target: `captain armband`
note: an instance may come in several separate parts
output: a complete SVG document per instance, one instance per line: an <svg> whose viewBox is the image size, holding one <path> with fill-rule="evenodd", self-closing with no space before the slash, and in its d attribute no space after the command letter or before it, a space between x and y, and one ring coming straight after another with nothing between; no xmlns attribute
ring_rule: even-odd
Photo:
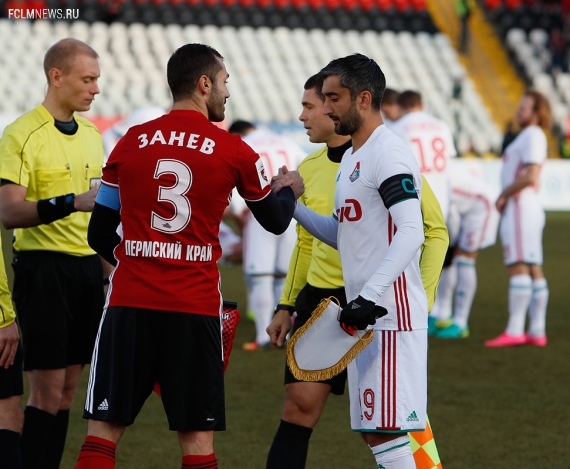
<svg viewBox="0 0 570 469"><path fill-rule="evenodd" d="M387 209L396 204L405 200L412 199L418 199L418 195L413 180L413 176L409 174L398 174L386 179L381 185L378 191Z"/></svg>
<svg viewBox="0 0 570 469"><path fill-rule="evenodd" d="M74 206L75 194L71 193L71 194L64 195L48 199L39 200L37 203L37 211L42 224L49 224L57 220L64 218L77 211Z"/></svg>

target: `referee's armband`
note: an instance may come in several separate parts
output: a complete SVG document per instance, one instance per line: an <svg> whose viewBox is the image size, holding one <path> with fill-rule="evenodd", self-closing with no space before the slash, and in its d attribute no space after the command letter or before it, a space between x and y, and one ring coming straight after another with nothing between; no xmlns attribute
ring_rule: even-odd
<svg viewBox="0 0 570 469"><path fill-rule="evenodd" d="M408 174L398 174L386 179L381 185L378 191L387 209L396 204L405 200L412 199L418 199L418 195L414 184L412 175Z"/></svg>
<svg viewBox="0 0 570 469"><path fill-rule="evenodd" d="M55 221L63 218L77 211L74 206L75 194L68 194L66 195L60 196L49 199L45 199L37 201L37 211L42 224L49 224Z"/></svg>

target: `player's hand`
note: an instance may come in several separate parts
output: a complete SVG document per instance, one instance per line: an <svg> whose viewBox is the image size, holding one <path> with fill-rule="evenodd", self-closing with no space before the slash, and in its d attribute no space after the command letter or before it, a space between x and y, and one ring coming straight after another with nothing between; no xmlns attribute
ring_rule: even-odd
<svg viewBox="0 0 570 469"><path fill-rule="evenodd" d="M288 333L291 328L291 316L288 310L281 309L276 312L271 323L267 328L266 331L270 337L271 343L279 347L283 346L285 340Z"/></svg>
<svg viewBox="0 0 570 469"><path fill-rule="evenodd" d="M15 322L8 326L0 329L0 367L8 368L14 363L14 359L16 354L20 337L17 324Z"/></svg>
<svg viewBox="0 0 570 469"><path fill-rule="evenodd" d="M358 298L348 303L342 311L339 318L341 326L348 334L353 335L356 330L361 330L366 329L368 325L374 325L378 319L386 315L389 312L384 308L375 304L374 302L367 300L360 296Z"/></svg>
<svg viewBox="0 0 570 469"><path fill-rule="evenodd" d="M98 190L98 185L87 192L80 194L75 196L74 206L77 211L86 212L90 212L93 210L96 197Z"/></svg>
<svg viewBox="0 0 570 469"><path fill-rule="evenodd" d="M507 200L507 198L502 195L497 199L496 204L496 208L500 214L502 214L504 210Z"/></svg>
<svg viewBox="0 0 570 469"><path fill-rule="evenodd" d="M271 183L272 190L276 193L284 187L291 187L297 200L304 192L304 184L303 179L297 171L289 171L287 167L284 166L278 169L278 174L272 178Z"/></svg>

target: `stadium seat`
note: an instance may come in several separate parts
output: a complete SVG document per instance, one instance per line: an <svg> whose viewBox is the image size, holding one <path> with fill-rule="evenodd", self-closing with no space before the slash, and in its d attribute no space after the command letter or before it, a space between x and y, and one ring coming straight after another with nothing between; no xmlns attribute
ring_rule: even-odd
<svg viewBox="0 0 570 469"><path fill-rule="evenodd" d="M0 65L9 72L0 75L0 89L7 98L0 103L0 109L12 112L23 112L43 98L36 93L24 93L13 85L24 83L26 89L43 93L45 79L41 70L41 62L47 44L51 45L60 35L75 33L85 36L97 46L102 71L101 92L94 103L92 112L107 116L113 113L127 114L139 106L153 104L168 107L171 99L164 74L168 57L180 45L189 42L205 42L215 47L224 55L230 73L229 88L232 96L227 105L227 115L265 123L296 123L300 110L299 102L304 81L335 57L361 52L375 58L380 64L390 86L402 91L407 88L418 89L424 94L427 110L439 116L455 129L454 103L452 99L453 77L460 76L464 79L462 110L459 114L463 137L472 148L480 135L486 135L486 142L477 143L479 150L497 149L501 142L501 132L495 126L468 78L448 38L441 34L365 30L361 32L354 29L322 28L251 27L180 25L174 23L145 25L138 21L130 24L79 23L69 26L54 24L20 26L28 38L25 45L27 54L23 54L23 45L14 40L14 25L0 19L0 41L9 45L0 59ZM562 77L551 84L570 95L570 74ZM359 6L348 10L353 23L358 17ZM568 109L566 104L556 107L555 114L560 117ZM522 53L533 47L529 43ZM337 13L329 12L333 18Z"/></svg>

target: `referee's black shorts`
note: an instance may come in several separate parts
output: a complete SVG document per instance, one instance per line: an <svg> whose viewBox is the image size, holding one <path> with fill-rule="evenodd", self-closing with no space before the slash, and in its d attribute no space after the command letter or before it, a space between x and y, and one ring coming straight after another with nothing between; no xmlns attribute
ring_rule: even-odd
<svg viewBox="0 0 570 469"><path fill-rule="evenodd" d="M347 302L344 288L332 289L325 289L314 287L307 283L304 288L300 291L296 301L296 309L297 313L292 330L292 334L303 325L304 325L320 302L325 298L332 296L338 299L341 307L345 306ZM330 379L321 382L331 385L331 393L337 395L343 395L347 378L347 373L346 369L339 374ZM300 382L293 375L286 364L285 371L285 384Z"/></svg>
<svg viewBox="0 0 570 469"><path fill-rule="evenodd" d="M0 367L0 399L5 399L14 396L19 396L23 394L22 358L23 355L21 346L19 343L17 351L14 359L14 363L8 368Z"/></svg>
<svg viewBox="0 0 570 469"><path fill-rule="evenodd" d="M132 424L157 382L160 386L161 395L171 431L225 431L224 381L220 317L185 313L116 306L108 308L104 313L94 350L87 391L84 418L117 423L128 426Z"/></svg>
<svg viewBox="0 0 570 469"><path fill-rule="evenodd" d="M65 368L70 365L89 363L104 304L102 263L98 255L86 256L74 256L56 252L44 251L21 251L14 254L13 266L15 275L13 297L18 315L18 319L21 330L24 355L24 370Z"/></svg>

